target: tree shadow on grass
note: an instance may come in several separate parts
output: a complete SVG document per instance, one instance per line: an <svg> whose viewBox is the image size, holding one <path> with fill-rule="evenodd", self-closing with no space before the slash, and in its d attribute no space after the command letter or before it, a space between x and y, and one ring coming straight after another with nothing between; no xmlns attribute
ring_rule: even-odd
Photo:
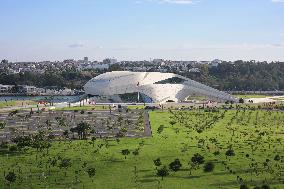
<svg viewBox="0 0 284 189"><path fill-rule="evenodd" d="M145 169L144 170L142 169L138 171L141 172L149 172L153 170L149 170Z"/></svg>
<svg viewBox="0 0 284 189"><path fill-rule="evenodd" d="M150 178L148 179L143 179L139 180L139 182L144 183L157 182L157 179L153 179L155 178L151 179Z"/></svg>
<svg viewBox="0 0 284 189"><path fill-rule="evenodd" d="M213 187L220 186L227 187L238 186L241 184L236 181L229 181L227 182L222 182L211 184L209 185L211 186L215 186ZM255 180L251 182L247 181L248 184L254 186L260 185L264 184L263 180L259 179L257 180ZM267 182L271 185L276 184L281 184L281 182L275 180L269 179L265 181Z"/></svg>
<svg viewBox="0 0 284 189"><path fill-rule="evenodd" d="M167 178L171 178L186 179L197 179L203 177L202 175L196 176L198 175L189 175L181 176L173 175L174 174L167 176ZM153 177L157 176L154 174L148 174L143 176L144 179L140 179L143 180L149 180L153 179ZM155 180L157 180L156 178Z"/></svg>
<svg viewBox="0 0 284 189"><path fill-rule="evenodd" d="M181 176L171 175L167 177L171 178L186 179L198 179L204 176L201 175L197 176L198 175L193 175Z"/></svg>
<svg viewBox="0 0 284 189"><path fill-rule="evenodd" d="M104 159L100 161L103 161L101 162L112 163L121 163L125 161L118 159Z"/></svg>

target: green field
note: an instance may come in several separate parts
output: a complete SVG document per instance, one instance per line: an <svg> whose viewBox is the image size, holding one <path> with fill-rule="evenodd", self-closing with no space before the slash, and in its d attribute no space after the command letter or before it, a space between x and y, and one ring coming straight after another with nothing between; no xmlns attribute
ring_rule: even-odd
<svg viewBox="0 0 284 189"><path fill-rule="evenodd" d="M283 141L284 137L284 113L259 110L222 110L211 112L200 110L188 111L163 112L155 111L150 113L150 118L153 133L153 137L136 139L132 138L123 138L118 141L110 139L106 140L100 139L93 142L89 140L52 142L51 148L40 151L29 147L19 150L15 150L10 147L10 151L2 146L0 157L0 188L13 188L17 189L24 188L75 188L120 189L137 188L192 189L238 189L242 183L247 184L250 188L267 183L273 188L284 189L284 165L283 161L284 151ZM169 171L169 175L163 178L156 176L157 169L168 165L177 158L181 161L182 167L178 172ZM191 157L198 152L204 157L205 162L201 164L191 164ZM16 181L9 186L4 176L9 172L14 172L17 176ZM206 162L212 162L216 168L211 172L204 172L203 167ZM87 173L88 168L96 168L96 173L94 177L89 177ZM162 165L157 168L152 161L160 157ZM65 168L61 166L64 159L70 159L69 164ZM129 149L131 153L125 156L120 153L125 149ZM132 154L138 148L139 155ZM225 153L231 148L231 153Z"/></svg>
<svg viewBox="0 0 284 189"><path fill-rule="evenodd" d="M234 95L235 97L247 99L254 98L264 98L269 96L265 95L251 94L246 95L244 94L240 94L238 95Z"/></svg>
<svg viewBox="0 0 284 189"><path fill-rule="evenodd" d="M12 106L16 106L16 101L10 101L4 102L5 101L1 102L0 103L0 108Z"/></svg>
<svg viewBox="0 0 284 189"><path fill-rule="evenodd" d="M38 102L27 100L11 100L13 101L9 101L5 102L5 101L0 102L0 108L4 108L9 107L27 105L36 105L37 103Z"/></svg>

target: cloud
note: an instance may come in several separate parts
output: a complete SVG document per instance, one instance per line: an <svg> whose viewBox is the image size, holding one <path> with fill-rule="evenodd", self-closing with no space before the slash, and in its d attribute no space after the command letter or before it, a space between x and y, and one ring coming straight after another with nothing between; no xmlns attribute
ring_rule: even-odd
<svg viewBox="0 0 284 189"><path fill-rule="evenodd" d="M188 0L160 0L160 2L168 3L177 4L193 4L197 2L198 1Z"/></svg>
<svg viewBox="0 0 284 189"><path fill-rule="evenodd" d="M84 47L84 45L79 43L73 43L75 44L70 44L69 47L72 48L80 48Z"/></svg>
<svg viewBox="0 0 284 189"><path fill-rule="evenodd" d="M144 1L153 2L162 3L175 4L186 5L191 4L195 4L199 2L198 0L144 0ZM136 0L136 4L138 2L139 3L143 3L141 2L143 1L139 0L137 1Z"/></svg>
<svg viewBox="0 0 284 189"><path fill-rule="evenodd" d="M284 3L284 0L270 0L274 3Z"/></svg>
<svg viewBox="0 0 284 189"><path fill-rule="evenodd" d="M209 44L211 45L205 44L198 45L188 44L184 44L177 47L171 48L167 50L185 51L192 50L192 49L205 50L245 50L265 49L272 48L284 48L284 43L270 44L254 44L246 43L243 43L239 44Z"/></svg>

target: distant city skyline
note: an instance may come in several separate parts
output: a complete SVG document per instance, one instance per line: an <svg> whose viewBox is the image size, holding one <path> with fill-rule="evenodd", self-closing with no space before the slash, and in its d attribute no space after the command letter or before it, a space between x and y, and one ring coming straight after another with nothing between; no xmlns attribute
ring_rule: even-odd
<svg viewBox="0 0 284 189"><path fill-rule="evenodd" d="M74 59L82 59L87 56L91 60L101 60L114 57L119 60L148 60L158 58L173 60L210 60L217 59L233 61L237 60L284 61L284 0L239 0L235 1L221 0L87 0L24 0L0 0L0 22L1 26L0 35L0 59L7 59L11 61L34 61Z"/></svg>

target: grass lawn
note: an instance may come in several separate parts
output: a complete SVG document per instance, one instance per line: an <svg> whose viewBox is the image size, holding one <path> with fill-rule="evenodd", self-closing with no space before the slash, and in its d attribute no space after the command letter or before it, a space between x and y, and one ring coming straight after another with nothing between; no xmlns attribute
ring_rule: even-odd
<svg viewBox="0 0 284 189"><path fill-rule="evenodd" d="M239 188L242 182L251 187L267 182L274 188L283 189L284 165L283 161L284 151L283 141L284 137L284 112L276 112L243 110L239 111L234 110L215 112L206 112L202 110L190 111L161 112L157 111L150 112L150 119L153 133L153 137L147 138L123 138L118 142L114 140L97 140L93 143L92 141L53 142L51 149L38 152L34 149L28 148L23 152L0 150L0 188L9 188L3 175L13 170L17 176L16 182L11 184L10 188L76 188L119 189L140 188L151 189L155 188L174 189L218 189L222 188L235 189ZM181 170L176 172L170 171L168 176L162 179L156 175L156 168L152 161L159 157L163 166L167 166L178 157L182 164ZM206 162L213 162L215 166L213 172L207 173L203 171L203 163L190 173L190 164L192 156L197 153L201 154ZM63 158L70 158L71 165L66 168L59 168ZM85 171L90 168L96 168L96 175L91 179ZM229 147L234 150L235 156L226 156L225 154ZM129 149L131 153L125 156L120 153L125 149ZM135 149L139 149L139 155L132 154ZM276 154L280 157L279 161L274 161Z"/></svg>
<svg viewBox="0 0 284 189"><path fill-rule="evenodd" d="M234 95L235 97L240 98L248 99L253 98L264 98L269 96L265 95L261 95L255 94L244 95L240 94L238 95Z"/></svg>
<svg viewBox="0 0 284 189"><path fill-rule="evenodd" d="M19 100L12 100L14 101L9 101L5 102L5 101L0 102L0 108L11 107L15 106L30 105L36 105L37 103L38 102L27 100L23 100L25 101Z"/></svg>

